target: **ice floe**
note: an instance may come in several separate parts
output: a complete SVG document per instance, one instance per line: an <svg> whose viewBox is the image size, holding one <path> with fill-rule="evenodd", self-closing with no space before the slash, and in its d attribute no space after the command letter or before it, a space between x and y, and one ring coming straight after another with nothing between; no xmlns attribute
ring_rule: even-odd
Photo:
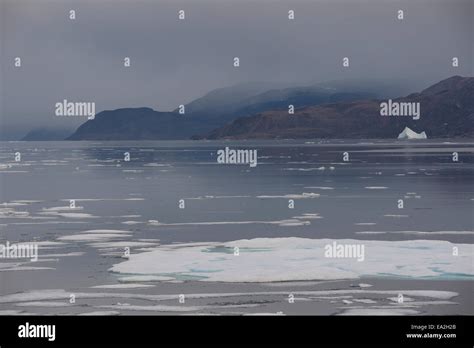
<svg viewBox="0 0 474 348"><path fill-rule="evenodd" d="M201 310L208 309L208 307L196 306L182 306L160 305L125 305L108 305L96 306L96 308L112 309L138 311L166 312L192 312Z"/></svg>
<svg viewBox="0 0 474 348"><path fill-rule="evenodd" d="M339 315L353 315L358 316L362 315L366 316L375 315L383 316L400 315L412 315L417 314L420 312L414 309L400 308L382 308L384 309L378 308L351 308L346 310Z"/></svg>
<svg viewBox="0 0 474 348"><path fill-rule="evenodd" d="M155 246L158 244L156 243L149 242L131 241L122 241L118 242L99 242L90 244L90 246L97 248L102 248L104 249L111 248L140 247Z"/></svg>
<svg viewBox="0 0 474 348"><path fill-rule="evenodd" d="M120 312L116 311L109 310L107 311L96 311L81 313L77 315L84 316L106 316L117 315L121 314Z"/></svg>
<svg viewBox="0 0 474 348"><path fill-rule="evenodd" d="M171 277L159 276L152 276L154 275L149 276L145 275L146 276L131 276L118 278L119 282L126 282L124 283L133 282L152 282L157 281L157 282L174 280L176 278Z"/></svg>
<svg viewBox="0 0 474 348"><path fill-rule="evenodd" d="M94 241L99 241L120 238L122 238L126 236L132 236L129 234L107 233L86 233L82 234L78 234L66 236L59 237L58 240L65 241L87 241L85 242Z"/></svg>
<svg viewBox="0 0 474 348"><path fill-rule="evenodd" d="M147 288L154 287L154 285L148 284L135 284L132 283L128 284L114 284L104 285L94 286L90 288L103 289L126 289L143 288Z"/></svg>
<svg viewBox="0 0 474 348"><path fill-rule="evenodd" d="M133 198L75 198L73 199L77 202L84 202L105 201L142 201L146 199L142 198L135 197ZM70 199L63 199L60 201L70 201Z"/></svg>
<svg viewBox="0 0 474 348"><path fill-rule="evenodd" d="M472 244L455 244L459 249L459 255L453 258L452 251L453 244L446 241L415 240L409 241L373 241L337 240L338 244L351 244L363 243L365 247L365 262L359 262L351 258L325 258L325 246L335 241L328 239L294 238L260 238L222 243L210 243L198 245L162 245L152 251L130 255L129 260L115 265L109 270L128 275L153 275L173 277L178 280L189 279L204 281L229 282L263 282L338 279L350 279L365 276L398 278L399 277L440 279L449 278L471 279L474 275L472 264ZM234 255L235 247L239 247L239 256Z"/></svg>
<svg viewBox="0 0 474 348"><path fill-rule="evenodd" d="M206 196L202 196L185 198L183 199L188 200L194 200L213 199L222 199L241 198L249 198L252 196L246 195L238 195L220 196L208 195L204 195Z"/></svg>
<svg viewBox="0 0 474 348"><path fill-rule="evenodd" d="M318 214L320 213L305 213L299 216L295 216L292 218L297 219L311 219L309 220L316 219L322 219L323 217Z"/></svg>
<svg viewBox="0 0 474 348"><path fill-rule="evenodd" d="M261 195L257 196L257 198L264 199L283 198L288 199L298 199L315 198L320 197L320 193L303 193L301 194L295 194L275 195Z"/></svg>
<svg viewBox="0 0 474 348"><path fill-rule="evenodd" d="M474 231L360 231L355 233L360 234L399 234L420 235L470 235L474 234Z"/></svg>
<svg viewBox="0 0 474 348"><path fill-rule="evenodd" d="M264 221L221 221L199 222L194 222L172 223L163 223L157 220L149 220L147 224L154 226L189 226L198 225L196 226L203 225L236 225L259 224L266 224L284 226L299 226L308 225L311 223L308 221L303 221L296 219L284 219L286 220Z"/></svg>
<svg viewBox="0 0 474 348"><path fill-rule="evenodd" d="M326 167L324 166L320 166L322 167L304 168L283 168L283 170L288 171L301 171L305 172L314 171L322 171L326 170ZM332 170L336 169L333 167L328 168L331 170Z"/></svg>
<svg viewBox="0 0 474 348"><path fill-rule="evenodd" d="M62 302L54 301L34 301L30 302L24 302L16 304L16 306L25 307L60 307L71 306L71 304L70 303L66 301Z"/></svg>
<svg viewBox="0 0 474 348"><path fill-rule="evenodd" d="M293 291L294 297L307 296L322 298L350 298L355 295L367 297L374 296L396 296L400 293L410 297L418 297L427 299L442 300L449 300L458 295L458 293L452 291L434 290L409 290L405 289L395 290L374 290L353 289L349 290L324 290L302 291ZM34 290L6 295L0 296L0 304L43 301L62 300L68 301L71 293L63 289L46 289L44 290ZM157 302L161 301L178 300L177 294L156 294L109 292L75 292L76 298L87 299L109 299L113 298L130 300L134 299L139 300L153 301ZM200 293L190 293L186 294L186 299L211 299L241 297L256 297L283 296L287 299L288 291L268 291L254 292L250 292L242 292ZM117 305L123 306L127 305L118 303Z"/></svg>
<svg viewBox="0 0 474 348"><path fill-rule="evenodd" d="M37 214L39 214L41 215L56 216L68 218L78 218L76 219L85 218L97 218L99 217L88 213L68 212L41 212Z"/></svg>

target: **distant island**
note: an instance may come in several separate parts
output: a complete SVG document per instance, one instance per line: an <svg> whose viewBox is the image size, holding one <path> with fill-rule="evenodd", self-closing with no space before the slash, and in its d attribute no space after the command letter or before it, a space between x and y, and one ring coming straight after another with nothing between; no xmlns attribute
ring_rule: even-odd
<svg viewBox="0 0 474 348"><path fill-rule="evenodd" d="M414 93L404 97L393 98L393 103L420 103L420 118L403 116L381 116L381 103L387 102L386 96L376 92L378 88L336 87L330 87L322 85L266 90L264 85L231 87L214 91L203 97L185 105L185 114L181 114L176 110L169 112L161 112L146 108L130 108L99 112L93 120L89 120L80 126L67 140L158 140L181 139L226 139L329 138L385 138L396 139L406 127L417 133L425 132L428 138L474 137L474 78L470 77L453 76L429 87L419 93ZM294 106L294 114L288 112L289 104Z"/></svg>

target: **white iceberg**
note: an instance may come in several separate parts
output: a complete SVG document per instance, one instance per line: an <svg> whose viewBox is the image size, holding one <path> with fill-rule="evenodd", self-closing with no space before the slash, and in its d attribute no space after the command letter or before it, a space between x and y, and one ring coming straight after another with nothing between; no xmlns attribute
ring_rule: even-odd
<svg viewBox="0 0 474 348"><path fill-rule="evenodd" d="M409 128L408 127L404 127L406 128L398 135L398 139L427 139L427 136L425 132L417 133Z"/></svg>

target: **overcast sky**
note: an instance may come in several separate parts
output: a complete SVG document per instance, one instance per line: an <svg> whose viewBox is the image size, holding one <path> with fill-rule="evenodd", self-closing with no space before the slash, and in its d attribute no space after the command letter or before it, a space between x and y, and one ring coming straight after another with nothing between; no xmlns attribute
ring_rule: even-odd
<svg viewBox="0 0 474 348"><path fill-rule="evenodd" d="M3 130L23 129L25 133L34 127L43 126L55 128L76 126L86 119L54 117L54 104L65 99L72 101L95 101L97 111L127 107L147 106L159 110L169 110L203 95L213 89L250 81L280 81L301 84L339 79L383 79L388 82L400 78L412 81L414 87L424 86L456 74L466 76L473 76L474 0L413 0L407 1L381 0L285 1L263 0L205 0L182 1L98 0L90 1L0 0L0 49L2 68L0 92L2 103L0 110ZM453 55L460 58L460 67L455 69L450 66ZM342 69L342 57L350 57L350 69ZM179 9L186 10L186 19L180 22L176 16ZM131 57L131 68L123 68L123 57ZM405 20L397 20L397 9L405 10ZM14 68L14 57L21 57L22 68ZM233 59L240 57L241 68L233 68ZM296 19L289 22L287 15L294 8ZM70 9L76 10L76 20L69 20Z"/></svg>

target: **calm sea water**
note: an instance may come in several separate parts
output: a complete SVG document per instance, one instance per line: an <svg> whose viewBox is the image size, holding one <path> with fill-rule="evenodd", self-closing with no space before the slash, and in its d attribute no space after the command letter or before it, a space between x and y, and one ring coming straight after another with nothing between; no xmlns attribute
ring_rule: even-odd
<svg viewBox="0 0 474 348"><path fill-rule="evenodd" d="M233 251L225 243L244 239L297 237L318 240L322 239L397 242L413 240L444 241L450 246L473 244L474 170L474 142L468 140L448 142L426 141L282 141L211 142L176 141L136 142L2 142L0 157L0 243L39 242L40 261L34 263L8 259L0 260L0 308L15 313L19 299L5 297L15 293L49 289L64 291L50 296L51 303L26 306L30 312L64 313L118 311L116 301L106 306L96 297L84 301L79 309L74 306L63 309L57 299L67 301L70 292L82 292L94 286L130 284L128 291L144 291L150 296L155 296L152 286L165 286L169 294L187 293L203 283L185 281L207 278L198 254L189 260L201 272L197 278L187 277L179 270L173 271L173 265L162 265L166 272L111 272L111 267L127 260L122 257L127 247L133 255L154 251L157 247L180 243L224 243L223 253ZM217 163L217 150L227 147L234 149L255 149L258 153L258 164L254 169L248 165L225 165ZM161 277L166 284L143 278L129 278L137 275ZM151 299L136 298L138 312ZM277 253L267 267L274 269L280 266ZM45 301L44 293L29 296L30 301ZM457 278L455 269L443 273L444 278ZM458 152L459 161L453 161L453 152ZM130 161L124 161L125 152L130 153ZM350 161L343 161L344 152L348 153ZM460 279L472 276L461 271ZM133 288L136 282L149 287ZM289 208L289 200L294 200L294 209ZM142 259L147 264L154 263L153 259ZM184 200L184 209L179 209L180 200ZM70 209L71 199L77 208ZM373 278L377 270L367 273ZM242 272L250 272L249 268L242 267ZM156 262L166 263L166 257ZM403 199L403 210L398 207ZM374 269L368 260L368 269Z"/></svg>

